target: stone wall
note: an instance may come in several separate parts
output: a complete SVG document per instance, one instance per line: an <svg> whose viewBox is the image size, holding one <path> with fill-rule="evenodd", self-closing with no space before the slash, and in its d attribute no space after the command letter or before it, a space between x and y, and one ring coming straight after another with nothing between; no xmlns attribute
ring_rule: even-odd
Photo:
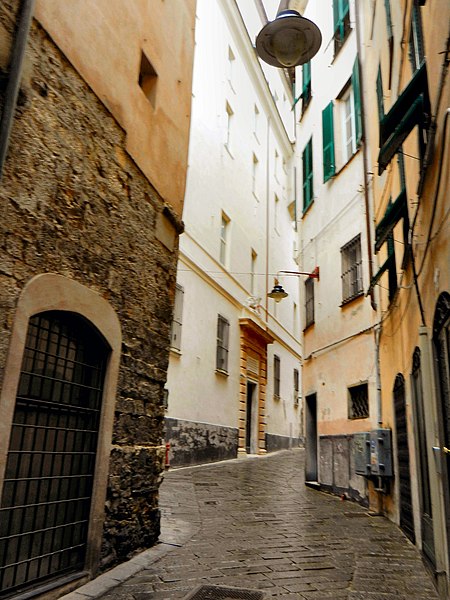
<svg viewBox="0 0 450 600"><path fill-rule="evenodd" d="M35 275L46 272L57 273L77 281L102 295L115 308L121 322L123 342L113 437L101 566L106 568L153 544L159 535L158 491L164 458L162 443L164 415L162 401L169 356L169 335L176 274L177 240L172 251L156 238L156 226L167 207L124 150L125 133L35 21L30 34L23 81L0 191L0 386L3 379L4 366L18 297L25 284ZM0 36L6 49L13 31L16 2L7 0L0 5ZM6 72L8 51L0 51L1 71ZM173 220L174 229L181 225Z"/></svg>
<svg viewBox="0 0 450 600"><path fill-rule="evenodd" d="M169 461L171 466L176 466L200 464L236 458L238 450L238 429L211 424L188 421L166 417L166 442L170 443Z"/></svg>

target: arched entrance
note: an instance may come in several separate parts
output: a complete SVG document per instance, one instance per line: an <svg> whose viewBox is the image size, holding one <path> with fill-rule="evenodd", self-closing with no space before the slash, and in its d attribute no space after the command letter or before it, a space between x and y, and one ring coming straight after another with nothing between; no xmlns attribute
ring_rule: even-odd
<svg viewBox="0 0 450 600"><path fill-rule="evenodd" d="M415 537L413 517L411 487L410 465L408 435L405 393L405 381L403 375L398 374L395 380L393 392L396 428L398 467L399 493L400 499L400 527L411 541L415 544Z"/></svg>
<svg viewBox="0 0 450 600"><path fill-rule="evenodd" d="M450 557L450 453L446 450L450 448L450 294L444 292L439 296L436 308L433 326L433 338L436 373L437 389L441 419L440 418L442 430L441 433L444 452L443 459L446 463L446 470L444 467L443 480L445 482L444 489L444 494L447 528L447 538L449 546L448 552Z"/></svg>
<svg viewBox="0 0 450 600"><path fill-rule="evenodd" d="M100 417L106 363L110 349L96 329L80 315L64 311L48 311L31 317L29 321L12 423L0 508L0 596L7 595L84 568L85 563Z"/></svg>

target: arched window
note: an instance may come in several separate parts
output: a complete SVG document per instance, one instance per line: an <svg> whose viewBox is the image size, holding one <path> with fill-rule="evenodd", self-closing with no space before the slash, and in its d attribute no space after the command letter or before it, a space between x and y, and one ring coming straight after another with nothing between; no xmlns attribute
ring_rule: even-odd
<svg viewBox="0 0 450 600"><path fill-rule="evenodd" d="M91 503L106 363L110 349L101 335L88 321L79 315L65 311L48 311L31 317L29 321L12 424L0 509L0 596L60 577L65 574L82 571L85 563Z"/></svg>

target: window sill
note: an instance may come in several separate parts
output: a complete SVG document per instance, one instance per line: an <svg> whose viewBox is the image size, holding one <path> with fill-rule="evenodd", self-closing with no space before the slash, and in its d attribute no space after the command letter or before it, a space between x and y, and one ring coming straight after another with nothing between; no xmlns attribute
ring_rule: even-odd
<svg viewBox="0 0 450 600"><path fill-rule="evenodd" d="M347 299L343 300L341 304L340 303L340 308L344 308L348 305L357 300L363 297L364 297L364 292L362 289L359 293Z"/></svg>
<svg viewBox="0 0 450 600"><path fill-rule="evenodd" d="M229 376L229 372L221 369L215 369L215 373L220 376L224 377L228 377Z"/></svg>
<svg viewBox="0 0 450 600"><path fill-rule="evenodd" d="M170 347L170 354L175 355L173 356L181 357L182 355L181 351L180 350L173 347Z"/></svg>

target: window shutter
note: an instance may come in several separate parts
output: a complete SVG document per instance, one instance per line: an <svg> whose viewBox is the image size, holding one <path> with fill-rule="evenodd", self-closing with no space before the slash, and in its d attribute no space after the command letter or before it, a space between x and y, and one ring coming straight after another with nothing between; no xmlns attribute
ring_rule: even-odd
<svg viewBox="0 0 450 600"><path fill-rule="evenodd" d="M385 5L387 24L387 29L388 39L392 38L393 36L392 23L391 13L390 0L385 0Z"/></svg>
<svg viewBox="0 0 450 600"><path fill-rule="evenodd" d="M376 89L378 106L379 118L380 122L384 117L384 107L383 90L381 68L379 65L376 83Z"/></svg>
<svg viewBox="0 0 450 600"><path fill-rule="evenodd" d="M344 26L344 22L345 18L349 11L349 0L334 0L333 5L334 29L335 36L337 36L339 40L343 40L345 35Z"/></svg>
<svg viewBox="0 0 450 600"><path fill-rule="evenodd" d="M302 158L303 162L303 210L306 210L311 203L313 198L313 184L312 161L312 140L311 138L305 147Z"/></svg>
<svg viewBox="0 0 450 600"><path fill-rule="evenodd" d="M352 85L354 97L355 117L355 131L356 143L358 147L361 143L362 137L362 120L361 97L360 85L359 70L359 61L357 57L353 66L352 75Z"/></svg>
<svg viewBox="0 0 450 600"><path fill-rule="evenodd" d="M311 81L311 62L309 61L303 65L302 70L302 95L305 99L308 95L308 89L310 85Z"/></svg>
<svg viewBox="0 0 450 600"><path fill-rule="evenodd" d="M334 137L333 110L333 102L330 102L322 112L322 124L323 146L323 167L324 183L335 174L335 160Z"/></svg>

